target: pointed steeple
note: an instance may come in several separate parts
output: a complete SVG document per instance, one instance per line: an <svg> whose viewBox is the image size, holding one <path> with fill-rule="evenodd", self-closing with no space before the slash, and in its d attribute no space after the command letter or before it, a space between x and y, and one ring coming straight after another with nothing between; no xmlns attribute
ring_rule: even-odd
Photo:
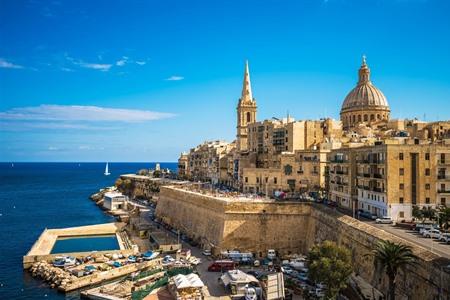
<svg viewBox="0 0 450 300"><path fill-rule="evenodd" d="M246 60L244 74L243 84L242 93L240 101L242 103L248 102L252 102L253 100L252 92L251 87L250 77L249 70L248 60Z"/></svg>
<svg viewBox="0 0 450 300"><path fill-rule="evenodd" d="M370 83L370 70L367 64L365 55L363 55L362 58L362 64L359 70L359 79L358 84L361 84Z"/></svg>

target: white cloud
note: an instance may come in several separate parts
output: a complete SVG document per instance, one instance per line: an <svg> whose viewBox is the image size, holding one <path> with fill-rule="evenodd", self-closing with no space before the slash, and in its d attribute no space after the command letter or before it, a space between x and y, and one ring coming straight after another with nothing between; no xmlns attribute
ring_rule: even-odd
<svg viewBox="0 0 450 300"><path fill-rule="evenodd" d="M62 67L61 70L67 72L74 72L74 70L70 68L64 67Z"/></svg>
<svg viewBox="0 0 450 300"><path fill-rule="evenodd" d="M147 63L144 61L136 61L135 63L141 66L145 65Z"/></svg>
<svg viewBox="0 0 450 300"><path fill-rule="evenodd" d="M81 67L86 68L97 70L104 72L105 72L109 71L112 66L112 64L92 63L85 62L82 60L78 60L71 57L66 53L65 56L65 58L73 64Z"/></svg>
<svg viewBox="0 0 450 300"><path fill-rule="evenodd" d="M97 70L104 72L105 72L109 71L112 66L111 64L107 64L89 63L81 62L79 65L82 67Z"/></svg>
<svg viewBox="0 0 450 300"><path fill-rule="evenodd" d="M179 81L184 79L184 77L180 76L169 76L171 77L165 79L168 81Z"/></svg>
<svg viewBox="0 0 450 300"><path fill-rule="evenodd" d="M117 64L115 65L120 66L124 66L128 61L128 57L124 56L123 57L115 63Z"/></svg>
<svg viewBox="0 0 450 300"><path fill-rule="evenodd" d="M58 147L50 146L48 148L49 151L56 151L60 150Z"/></svg>
<svg viewBox="0 0 450 300"><path fill-rule="evenodd" d="M176 115L169 113L157 112L145 110L124 109L101 107L95 106L63 105L41 105L34 107L25 107L13 108L6 111L0 112L0 120L40 121L66 121L64 122L76 121L99 122L99 121L110 122L125 122L129 123L134 122L141 122L157 120L173 117Z"/></svg>
<svg viewBox="0 0 450 300"><path fill-rule="evenodd" d="M13 63L9 62L2 58L0 58L0 68L18 69L23 69L24 67L20 65L17 65Z"/></svg>

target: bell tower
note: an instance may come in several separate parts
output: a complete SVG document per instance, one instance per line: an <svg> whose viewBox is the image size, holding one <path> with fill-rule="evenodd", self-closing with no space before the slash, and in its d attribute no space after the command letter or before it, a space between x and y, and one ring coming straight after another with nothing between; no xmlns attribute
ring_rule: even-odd
<svg viewBox="0 0 450 300"><path fill-rule="evenodd" d="M252 95L251 85L249 71L248 61L246 61L244 75L243 85L241 97L239 100L237 108L237 149L240 151L247 151L247 138L248 134L247 129L247 124L256 122L256 116L257 108L256 101Z"/></svg>

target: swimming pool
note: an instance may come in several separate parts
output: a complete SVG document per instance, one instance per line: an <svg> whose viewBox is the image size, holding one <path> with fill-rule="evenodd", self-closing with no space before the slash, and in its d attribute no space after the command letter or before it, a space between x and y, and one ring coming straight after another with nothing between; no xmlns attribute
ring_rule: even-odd
<svg viewBox="0 0 450 300"><path fill-rule="evenodd" d="M56 241L51 251L51 254L63 253L82 252L99 251L114 250L118 250L120 249L118 241L116 235L95 235L91 236L64 237L59 237Z"/></svg>

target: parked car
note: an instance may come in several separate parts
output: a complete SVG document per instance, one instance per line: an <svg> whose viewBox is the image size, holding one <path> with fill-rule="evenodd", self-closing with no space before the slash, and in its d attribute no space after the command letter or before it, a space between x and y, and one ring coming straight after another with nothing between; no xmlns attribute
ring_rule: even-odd
<svg viewBox="0 0 450 300"><path fill-rule="evenodd" d="M283 266L282 268L282 272L285 274L290 275L292 274L294 270L292 269L288 266Z"/></svg>
<svg viewBox="0 0 450 300"><path fill-rule="evenodd" d="M254 260L254 263L253 263L255 267L259 267L261 263L260 262L259 260Z"/></svg>
<svg viewBox="0 0 450 300"><path fill-rule="evenodd" d="M392 224L393 222L392 218L387 216L383 216L383 217L378 218L374 221L378 224Z"/></svg>
<svg viewBox="0 0 450 300"><path fill-rule="evenodd" d="M221 272L235 269L236 265L236 263L231 260L218 260L213 263L208 267L208 271L211 272Z"/></svg>
<svg viewBox="0 0 450 300"><path fill-rule="evenodd" d="M372 213L366 211L360 210L358 212L359 216L365 218L369 219L374 220L378 217L377 216L372 214Z"/></svg>
<svg viewBox="0 0 450 300"><path fill-rule="evenodd" d="M276 251L273 249L269 249L268 251L267 258L272 260L276 258Z"/></svg>
<svg viewBox="0 0 450 300"><path fill-rule="evenodd" d="M424 230L428 230L433 228L437 229L438 227L438 225L437 224L423 223L419 223L415 225L415 230L419 231L420 234L422 234Z"/></svg>
<svg viewBox="0 0 450 300"><path fill-rule="evenodd" d="M427 238L439 238L441 233L439 230L435 229L431 229L423 231L422 235Z"/></svg>
<svg viewBox="0 0 450 300"><path fill-rule="evenodd" d="M450 233L441 233L439 237L439 239L441 242L450 243Z"/></svg>

